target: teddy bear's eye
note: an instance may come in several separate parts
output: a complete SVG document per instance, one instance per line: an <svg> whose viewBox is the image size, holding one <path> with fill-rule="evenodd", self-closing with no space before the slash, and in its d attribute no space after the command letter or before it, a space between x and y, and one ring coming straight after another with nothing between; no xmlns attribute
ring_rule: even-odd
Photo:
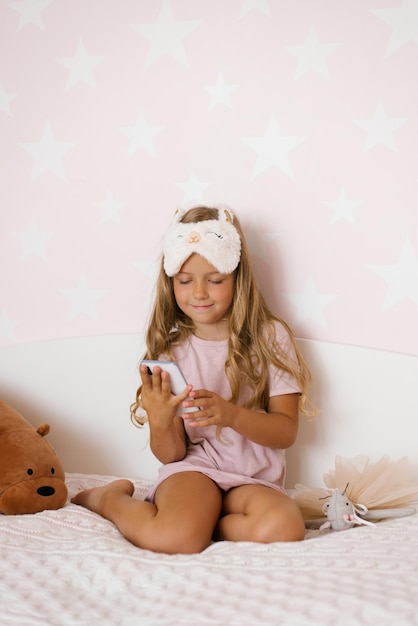
<svg viewBox="0 0 418 626"><path fill-rule="evenodd" d="M51 469L51 474L55 474L55 470L53 466Z"/></svg>
<svg viewBox="0 0 418 626"><path fill-rule="evenodd" d="M29 475L33 475L33 471L30 467L27 471L28 476Z"/></svg>

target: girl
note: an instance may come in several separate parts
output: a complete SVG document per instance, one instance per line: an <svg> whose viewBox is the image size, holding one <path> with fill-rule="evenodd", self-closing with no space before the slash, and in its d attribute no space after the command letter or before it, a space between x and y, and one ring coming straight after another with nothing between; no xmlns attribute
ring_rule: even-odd
<svg viewBox="0 0 418 626"><path fill-rule="evenodd" d="M169 374L156 365L150 376L146 366L140 365L141 384L131 409L132 418L140 424L149 421L151 450L162 464L157 483L144 501L132 499L134 487L129 480L121 480L79 493L73 500L112 521L129 541L142 548L165 553L196 553L206 548L212 540L271 542L301 540L304 536L304 523L299 508L285 493L285 450L296 440L299 408L304 412L309 374L288 326L269 310L255 282L243 233L237 218L226 208L197 207L186 212L178 212L163 240L163 256L157 286L157 294L146 336L146 359L177 360L189 384L178 396L171 395ZM137 415L140 409L146 412L146 417Z"/></svg>

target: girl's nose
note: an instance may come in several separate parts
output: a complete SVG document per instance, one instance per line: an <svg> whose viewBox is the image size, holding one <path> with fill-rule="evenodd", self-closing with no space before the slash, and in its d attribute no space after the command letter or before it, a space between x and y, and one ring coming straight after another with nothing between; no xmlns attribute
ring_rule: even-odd
<svg viewBox="0 0 418 626"><path fill-rule="evenodd" d="M200 300L201 299L205 299L207 296L207 292L206 287L203 281L197 281L194 283L193 296L193 297Z"/></svg>

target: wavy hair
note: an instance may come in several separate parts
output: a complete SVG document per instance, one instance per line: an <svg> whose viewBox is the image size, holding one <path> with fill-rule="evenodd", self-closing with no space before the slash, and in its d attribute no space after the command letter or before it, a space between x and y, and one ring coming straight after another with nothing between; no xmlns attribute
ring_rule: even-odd
<svg viewBox="0 0 418 626"><path fill-rule="evenodd" d="M234 403L238 401L241 385L245 382L252 390L251 398L246 404L246 408L267 410L269 398L268 364L272 364L277 368L289 373L297 380L301 390L300 411L311 416L315 412L309 409L307 390L311 377L307 366L297 345L292 331L286 322L272 313L256 283L248 249L239 219L234 216L233 223L241 238L241 257L235 272L234 290L229 319L229 332L228 357L225 366L225 372L231 388L231 396L229 400ZM163 354L170 358L173 346L182 342L194 332L194 325L191 319L183 313L177 304L174 294L173 279L165 274L162 258L156 286L156 296L146 332L146 359L156 359ZM204 206L197 206L186 212L180 221L187 223L218 219L218 209ZM287 331L297 359L291 361L276 340L275 322L282 324ZM131 418L134 423L142 425L146 422L146 417L141 412L141 385L137 390L135 402L131 406Z"/></svg>

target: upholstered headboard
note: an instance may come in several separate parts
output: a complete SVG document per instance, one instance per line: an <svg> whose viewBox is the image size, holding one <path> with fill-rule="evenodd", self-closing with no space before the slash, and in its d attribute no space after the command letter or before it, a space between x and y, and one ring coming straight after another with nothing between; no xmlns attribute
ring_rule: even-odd
<svg viewBox="0 0 418 626"><path fill-rule="evenodd" d="M121 334L18 344L0 348L0 397L12 404L34 425L46 420L52 425L49 439L59 454L67 471L149 478L154 478L159 465L148 449L148 428L138 429L130 422L129 411L138 383L137 365L143 350L143 337L139 334ZM314 421L301 420L299 437L295 446L288 451L288 488L298 482L321 487L323 474L334 466L335 455L352 456L365 453L373 460L387 453L393 460L407 455L418 467L418 408L416 400L418 381L418 357L357 347L301 339L300 345L313 373L312 397L322 412Z"/></svg>

